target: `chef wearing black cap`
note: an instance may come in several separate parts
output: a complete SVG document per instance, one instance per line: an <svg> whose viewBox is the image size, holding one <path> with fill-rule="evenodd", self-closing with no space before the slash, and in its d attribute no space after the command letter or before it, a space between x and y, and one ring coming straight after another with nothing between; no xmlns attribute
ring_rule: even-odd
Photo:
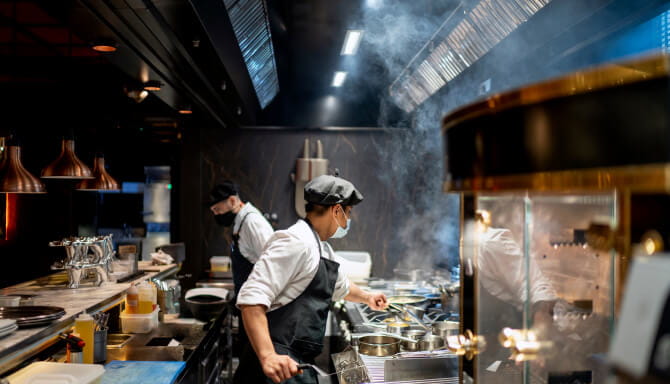
<svg viewBox="0 0 670 384"><path fill-rule="evenodd" d="M366 292L347 279L338 269L339 265L334 260L334 251L325 240L336 237L343 237L350 228L351 208L363 200L363 196L350 182L338 177L323 175L312 180L305 187L305 194L307 216L286 230L277 231L271 237L248 279L238 294L237 305L242 311L243 320L251 345L241 354L239 367L235 374L234 383L278 383L285 380L289 383L317 383L316 373L309 369L299 374L297 363L314 363L314 358L321 353L330 301L343 299L367 304L376 311L387 307L386 298L383 294Z"/></svg>
<svg viewBox="0 0 670 384"><path fill-rule="evenodd" d="M267 241L274 231L260 211L249 202L244 202L239 198L238 187L235 183L227 180L215 186L211 192L209 206L214 215L216 222L221 225L227 227L233 226L233 241L231 253L234 285L237 293L253 268L253 264L257 261Z"/></svg>

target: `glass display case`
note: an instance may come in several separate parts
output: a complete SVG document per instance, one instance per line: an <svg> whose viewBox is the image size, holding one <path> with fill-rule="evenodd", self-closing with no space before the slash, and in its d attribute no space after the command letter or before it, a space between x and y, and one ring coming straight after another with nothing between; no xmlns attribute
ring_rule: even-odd
<svg viewBox="0 0 670 384"><path fill-rule="evenodd" d="M613 323L617 252L593 249L587 242L587 231L595 225L617 226L617 195L613 192L570 194L521 192L497 193L478 193L465 200L469 206L464 212L462 263L465 275L471 280L473 296L472 331L487 342L474 359L473 373L479 382L498 383L595 382L599 366L598 355L606 353Z"/></svg>
<svg viewBox="0 0 670 384"><path fill-rule="evenodd" d="M459 109L446 116L442 124L446 156L445 193L459 193L461 201L461 324L460 335L449 338L449 348L461 356L460 382L491 383L610 383L612 371L606 358L616 322L628 266L634 254L656 255L670 244L670 99L670 58L664 54L591 69L505 93Z"/></svg>

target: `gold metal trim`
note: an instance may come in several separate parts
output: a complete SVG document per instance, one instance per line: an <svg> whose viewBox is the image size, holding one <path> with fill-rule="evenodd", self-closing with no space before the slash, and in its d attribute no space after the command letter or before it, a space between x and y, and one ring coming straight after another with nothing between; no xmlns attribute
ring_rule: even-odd
<svg viewBox="0 0 670 384"><path fill-rule="evenodd" d="M570 193L589 191L600 191L616 189L622 189L634 192L649 193L670 192L670 163L655 164L574 170L511 175L488 177L478 177L461 180L449 180L444 183L444 192L490 192L531 190L537 192L549 191L553 192Z"/></svg>
<svg viewBox="0 0 670 384"><path fill-rule="evenodd" d="M489 114L497 113L510 108L538 103L544 101L561 97L587 93L598 90L664 77L670 76L670 56L662 53L637 59L605 65L590 69L577 72L564 76L504 93L494 95L484 100L460 108L444 117L442 124L443 133L452 127L466 120Z"/></svg>

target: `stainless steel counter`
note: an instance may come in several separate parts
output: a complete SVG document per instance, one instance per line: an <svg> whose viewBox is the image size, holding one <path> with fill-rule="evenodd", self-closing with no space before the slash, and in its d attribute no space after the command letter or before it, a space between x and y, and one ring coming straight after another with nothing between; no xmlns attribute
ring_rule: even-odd
<svg viewBox="0 0 670 384"><path fill-rule="evenodd" d="M165 276L177 271L177 265L172 264L165 266L144 266L145 274L131 281L123 283L105 283L99 287L85 286L75 289L67 288L67 275L63 272L2 289L0 295L34 295L32 299L33 305L45 305L63 307L66 313L63 317L46 326L21 329L4 338L0 339L0 375L10 370L26 359L51 345L57 341L57 335L73 326L75 317L84 311L92 313L106 310L121 302L124 298L126 290L134 283L156 277Z"/></svg>

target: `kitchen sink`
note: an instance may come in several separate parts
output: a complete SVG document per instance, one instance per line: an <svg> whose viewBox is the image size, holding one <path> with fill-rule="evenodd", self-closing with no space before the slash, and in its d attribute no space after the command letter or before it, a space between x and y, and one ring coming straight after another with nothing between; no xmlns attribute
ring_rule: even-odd
<svg viewBox="0 0 670 384"><path fill-rule="evenodd" d="M134 336L130 334L108 334L107 337L107 348L121 348L133 338Z"/></svg>

